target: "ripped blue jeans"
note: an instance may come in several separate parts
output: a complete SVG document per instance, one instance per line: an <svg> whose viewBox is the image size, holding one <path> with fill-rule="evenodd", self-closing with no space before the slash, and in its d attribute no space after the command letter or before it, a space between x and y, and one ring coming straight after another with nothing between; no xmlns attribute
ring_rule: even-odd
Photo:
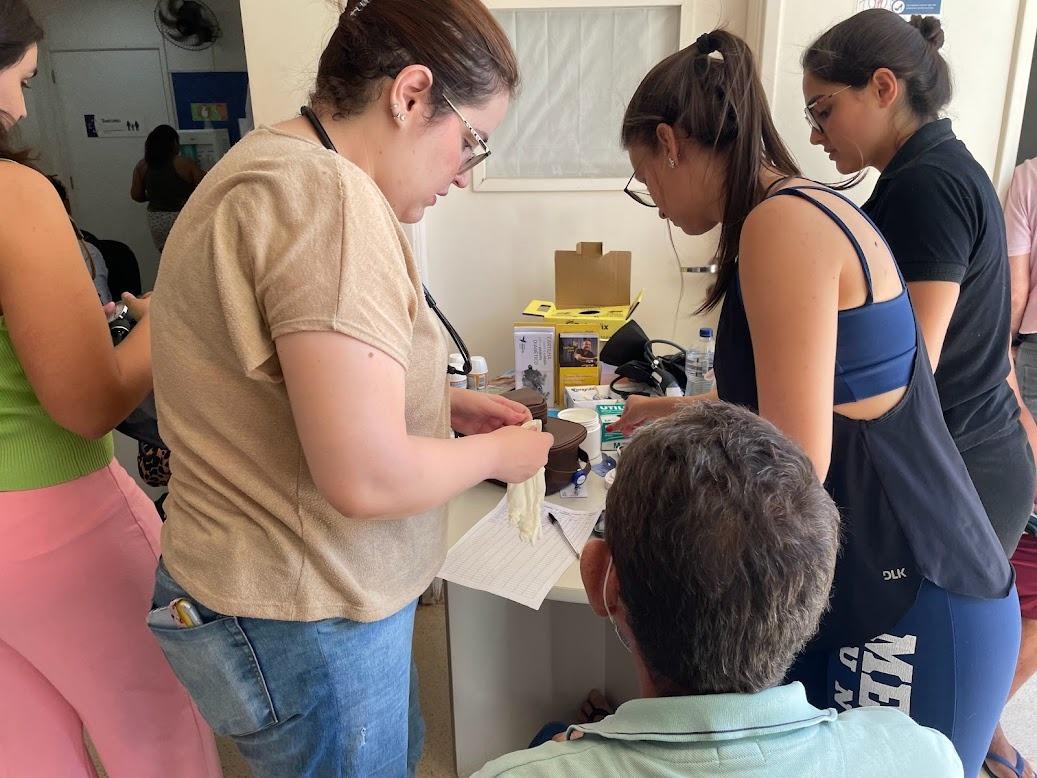
<svg viewBox="0 0 1037 778"><path fill-rule="evenodd" d="M308 778L350 776L414 776L421 752L424 732L411 649L415 602L381 621L364 623L341 619L295 622L223 616L194 601L203 624L189 629L160 625L150 627L171 665L215 733L233 739L256 778ZM190 597L160 565L157 573L153 607L168 604L173 598Z"/></svg>

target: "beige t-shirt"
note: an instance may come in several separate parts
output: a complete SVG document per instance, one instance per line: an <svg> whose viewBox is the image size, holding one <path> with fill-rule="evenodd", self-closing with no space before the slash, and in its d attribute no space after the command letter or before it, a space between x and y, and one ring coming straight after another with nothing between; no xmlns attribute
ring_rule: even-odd
<svg viewBox="0 0 1037 778"><path fill-rule="evenodd" d="M265 127L249 134L206 176L178 218L164 250L151 311L155 389L161 433L172 452L170 489L162 538L164 562L180 584L206 607L230 615L304 621L338 617L371 622L392 614L418 596L438 572L446 551L445 508L401 520L365 521L341 516L317 491L302 452L274 344L276 337L298 331L332 331L346 334L382 351L406 367L406 424L411 436L450 437L446 344L438 324L424 300L419 273L404 233L380 190L363 171L339 155L309 141ZM400 472L399 489L407 489L407 474Z"/></svg>

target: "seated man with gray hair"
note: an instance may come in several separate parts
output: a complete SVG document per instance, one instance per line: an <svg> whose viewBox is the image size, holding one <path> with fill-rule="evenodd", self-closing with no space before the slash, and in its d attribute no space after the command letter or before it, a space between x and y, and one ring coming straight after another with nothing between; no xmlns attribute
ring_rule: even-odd
<svg viewBox="0 0 1037 778"><path fill-rule="evenodd" d="M573 725L553 742L504 756L486 765L477 776L738 776L743 777L962 776L963 768L950 742L940 733L923 727L893 708L867 707L840 713L811 707L800 683L781 685L785 674L814 631L827 604L838 548L839 514L804 453L772 425L744 409L716 402L703 402L641 430L624 450L614 485L608 495L604 540L591 539L582 553L581 572L593 611L612 621L619 639L631 651L642 693L599 723Z"/></svg>

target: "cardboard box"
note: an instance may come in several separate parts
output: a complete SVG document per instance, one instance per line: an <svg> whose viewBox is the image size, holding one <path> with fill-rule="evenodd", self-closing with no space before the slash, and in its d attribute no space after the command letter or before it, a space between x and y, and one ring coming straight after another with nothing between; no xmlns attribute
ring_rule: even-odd
<svg viewBox="0 0 1037 778"><path fill-rule="evenodd" d="M600 339L607 339L626 323L643 299L643 290L638 293L633 302L620 306L611 307L563 309L557 307L553 301L534 300L524 309L523 314L540 320L545 324L557 325L562 324L577 324L591 331L596 330Z"/></svg>
<svg viewBox="0 0 1037 778"><path fill-rule="evenodd" d="M534 300L523 310L525 315L542 319L545 324L578 324L606 339L626 322L640 303L644 293L640 291L632 303L630 296L630 277L631 253L627 251L603 252L603 244L585 242L577 245L576 251L558 250L555 254L555 301Z"/></svg>
<svg viewBox="0 0 1037 778"><path fill-rule="evenodd" d="M616 307L628 305L630 301L631 251L611 251L604 254L602 242L580 242L574 251L560 250L555 252L555 302L560 309L568 309L592 307Z"/></svg>
<svg viewBox="0 0 1037 778"><path fill-rule="evenodd" d="M596 386L578 386L565 388L565 408L590 408L597 409L603 405L614 405L622 399L612 394L608 385L601 384Z"/></svg>
<svg viewBox="0 0 1037 778"><path fill-rule="evenodd" d="M532 326L524 324L516 324L514 330L515 364L514 384L515 389L532 388L544 395L549 405L553 405L555 396L556 362L555 356L556 334L554 326Z"/></svg>

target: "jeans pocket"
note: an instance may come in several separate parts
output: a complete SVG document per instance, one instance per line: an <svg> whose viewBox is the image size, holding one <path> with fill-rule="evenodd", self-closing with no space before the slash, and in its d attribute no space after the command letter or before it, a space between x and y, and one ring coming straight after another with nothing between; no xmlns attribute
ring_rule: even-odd
<svg viewBox="0 0 1037 778"><path fill-rule="evenodd" d="M174 672L194 700L205 719L217 734L230 737L249 735L277 723L278 719L269 691L252 645L236 617L224 616L194 628L183 628L149 625Z"/></svg>

